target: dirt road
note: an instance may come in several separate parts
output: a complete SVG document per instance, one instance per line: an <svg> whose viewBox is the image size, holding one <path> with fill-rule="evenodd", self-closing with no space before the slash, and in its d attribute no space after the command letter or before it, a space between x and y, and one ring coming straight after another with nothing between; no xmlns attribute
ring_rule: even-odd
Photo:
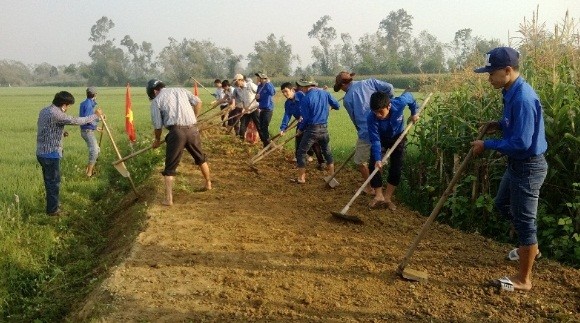
<svg viewBox="0 0 580 323"><path fill-rule="evenodd" d="M124 253L118 250L130 249L119 264L110 270L110 275L71 317L75 320L93 320L107 322L292 321L334 321L346 322L369 321L463 321L525 322L546 320L580 322L580 272L543 258L535 267L533 291L526 293L500 293L484 284L489 280L513 273L517 264L503 259L512 246L498 243L478 235L464 233L435 223L411 260L409 268L428 271L430 279L425 283L403 281L394 271L426 218L399 204L398 211L368 210L366 206L371 197L360 196L348 212L362 217L366 223L359 225L342 222L331 217L330 211L340 211L359 187L359 174L348 168L337 178L341 184L334 190L325 188L321 173L313 164L308 166L307 184L302 185L288 182L294 175L294 164L288 161L290 154L277 153L258 164L257 172L245 163L259 149L228 137L211 140L205 139L204 144L210 158L214 190L203 192L201 175L188 156L183 159L176 182L174 206L162 207L161 175L156 174L151 185L140 188L147 197L146 225L133 242L112 241L111 253ZM121 214L118 228L123 228L135 215Z"/></svg>

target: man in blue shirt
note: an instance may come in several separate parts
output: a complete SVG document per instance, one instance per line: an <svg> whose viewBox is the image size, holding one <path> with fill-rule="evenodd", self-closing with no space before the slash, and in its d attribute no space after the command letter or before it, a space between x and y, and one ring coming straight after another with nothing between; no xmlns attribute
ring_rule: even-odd
<svg viewBox="0 0 580 323"><path fill-rule="evenodd" d="M100 148L94 133L97 128L97 119L96 121L89 123L80 126L81 136L87 144L89 154L88 155L88 163L86 169L86 174L89 178L93 175L94 167L100 151ZM80 104L79 117L86 117L93 114L97 104L96 97L97 92L95 87L88 87L86 90L86 100Z"/></svg>
<svg viewBox="0 0 580 323"><path fill-rule="evenodd" d="M547 164L543 154L547 149L542 108L538 96L529 84L519 74L519 54L515 49L508 47L498 47L486 53L486 65L473 71L477 73L489 73L489 81L495 89L502 89L504 105L502 120L489 123L487 132L492 133L499 130L503 133L501 139L478 140L471 143L474 155L480 154L486 149L495 150L508 156L508 166L501 180L495 200L495 204L501 214L510 219L518 235L519 245L517 252L519 256L519 269L516 275L499 279L495 283L501 288L508 291L519 290L527 291L532 288L531 273L535 258L538 253L536 216L538 206L539 192L547 173Z"/></svg>
<svg viewBox="0 0 580 323"><path fill-rule="evenodd" d="M285 104L285 109L282 121L280 127L280 135L283 135L287 129L291 118L294 117L296 121L301 122L300 104L301 100L304 96L303 92L295 90L290 82L286 82L281 85L281 91L286 99ZM315 142L307 153L309 162L313 161L312 155L316 154L319 170L323 169L324 161L319 144ZM295 138L295 161L297 160L296 155L297 150L303 137L303 134L298 134Z"/></svg>
<svg viewBox="0 0 580 323"><path fill-rule="evenodd" d="M65 125L81 125L93 122L101 116L102 112L100 108L95 109L94 114L84 117L73 117L65 113L75 101L74 97L70 92L62 91L56 94L50 106L44 108L40 111L37 123L37 140L36 153L37 159L42 169L44 183L46 194L46 213L50 216L54 216L59 215L60 211L59 206L59 193L61 176L60 173L60 160L63 155L63 148L62 141Z"/></svg>
<svg viewBox="0 0 580 323"><path fill-rule="evenodd" d="M305 170L306 158L307 152L316 141L319 145L327 164L327 170L330 175L334 173L334 164L329 141L330 141L327 126L329 111L328 106L330 105L333 109L338 110L340 105L336 99L327 92L318 88L316 83L312 78L299 80L296 84L305 94L304 98L300 101L300 109L302 120L298 125L298 134L304 134L296 153L297 163L297 178L292 181L300 184L304 184L306 175Z"/></svg>
<svg viewBox="0 0 580 323"><path fill-rule="evenodd" d="M391 100L388 94L383 92L374 92L370 98L370 106L372 113L369 114L367 120L369 141L371 146L371 150L369 162L369 171L373 172L376 167L382 170L382 159L381 154L382 148L389 149L393 146L403 132L405 127L404 116L404 108L408 105L411 112L410 120L415 123L419 120L417 103L411 93L407 92ZM394 149L389 158L390 162L386 190L383 196L383 188L382 175L380 171L371 179L370 184L375 192L375 197L369 205L372 209L386 207L392 211L396 211L396 206L392 201L392 197L396 188L400 183L405 151L406 138L403 138L399 145Z"/></svg>
<svg viewBox="0 0 580 323"><path fill-rule="evenodd" d="M259 135L264 147L270 143L269 129L269 125L272 117L274 105L273 98L276 92L274 87L270 81L265 73L259 72L255 74L259 83L258 84L257 93L255 98L258 103L259 115L259 126L258 131Z"/></svg>
<svg viewBox="0 0 580 323"><path fill-rule="evenodd" d="M367 122L367 117L370 112L370 96L377 91L387 93L391 99L394 95L394 89L392 85L386 82L377 80L372 78L360 81L354 81L353 76L356 74L343 71L336 76L335 80L334 91L336 92L343 90L345 93L343 101L346 110L357 131L358 136L355 154L353 160L358 165L363 181L365 181L369 175L369 169L367 164L370 152L370 145L368 137ZM368 194L374 194L374 192L370 187L366 187L364 192Z"/></svg>

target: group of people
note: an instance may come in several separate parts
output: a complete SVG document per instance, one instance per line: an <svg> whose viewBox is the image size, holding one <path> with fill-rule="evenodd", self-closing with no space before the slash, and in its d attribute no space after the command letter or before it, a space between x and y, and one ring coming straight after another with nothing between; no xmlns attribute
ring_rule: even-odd
<svg viewBox="0 0 580 323"><path fill-rule="evenodd" d="M266 73L261 72L255 73L257 85L250 79L241 74L235 74L233 81L233 87L231 87L228 80L221 81L217 78L214 82L216 89L214 96L216 100L213 104L219 105L221 110L223 125L234 129L236 134L240 139L245 140L248 127L252 124L257 130L260 140L265 148L270 142L269 127L272 117L274 102L273 98L276 92Z"/></svg>
<svg viewBox="0 0 580 323"><path fill-rule="evenodd" d="M495 202L499 211L511 220L519 239L519 248L513 251L519 260L518 274L496 280L497 285L505 290L531 290L531 268L538 253L536 216L540 188L548 170L543 153L547 150L541 104L534 90L519 74L519 53L511 47L498 47L487 53L485 66L474 71L478 73L489 73L489 81L494 88L502 90L504 106L502 119L487 126L488 132L503 131L500 139L477 140L471 143L474 155L480 154L486 149L496 150L508 156L508 167L501 181ZM403 132L406 122L403 113L405 106L410 108L410 123L419 121L417 102L410 92L406 92L395 98L392 84L371 78L355 82L354 73L341 72L335 77L334 92L344 91L344 106L357 132L354 159L364 181L376 168L383 169L382 152L392 148ZM152 148L160 147L163 128L167 128L165 166L162 172L165 189L164 205L173 205L172 185L184 149L188 151L200 169L205 181L204 189L212 189L210 171L197 126L197 120L201 107L201 100L186 89L168 88L161 80L153 79L147 83L146 91L151 103L151 117L155 136ZM310 78L296 81L296 88L290 83L281 84L281 91L286 99L284 116L280 128L281 135L287 131L291 116L298 120L295 152L297 172L293 182L301 184L306 182L306 163L309 152L316 153L319 165L326 164L325 168L330 174L334 173L334 163L328 130L329 107L338 111L341 103ZM71 117L65 113L74 102L74 97L68 92L57 92L51 105L41 110L38 121L37 157L42 169L46 192L46 214L58 215L58 196L60 180L59 160L62 156L62 140L64 126L70 124L83 125L81 134L89 146L89 161L86 174L91 176L98 151L94 146L94 122L102 116L101 108L95 108L95 88L87 88L87 100L81 106L81 117ZM250 120L255 123L264 148L270 143L269 126L274 106L273 97L276 92L267 75L260 72L256 74L257 86L240 74L235 74L232 91L228 80L215 82L221 85L216 94L216 104L234 118L224 121L230 126L240 123L236 134L242 137ZM386 187L383 192L382 172L376 172L365 192L374 196L368 207L397 209L392 200L395 189L400 182L405 149L405 138L391 153Z"/></svg>

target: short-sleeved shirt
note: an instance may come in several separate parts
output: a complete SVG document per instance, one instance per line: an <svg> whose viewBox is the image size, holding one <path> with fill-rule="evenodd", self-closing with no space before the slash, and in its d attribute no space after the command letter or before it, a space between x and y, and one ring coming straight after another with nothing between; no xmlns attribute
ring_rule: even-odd
<svg viewBox="0 0 580 323"><path fill-rule="evenodd" d="M197 122L193 107L197 105L200 101L198 97L194 95L188 90L180 88L162 88L159 93L151 102L151 113L152 123L155 129L160 129L163 127L168 127L174 125L195 125Z"/></svg>

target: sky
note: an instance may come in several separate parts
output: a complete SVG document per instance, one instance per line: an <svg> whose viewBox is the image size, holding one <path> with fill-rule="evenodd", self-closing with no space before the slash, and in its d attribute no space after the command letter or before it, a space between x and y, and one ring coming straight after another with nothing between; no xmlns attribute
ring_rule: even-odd
<svg viewBox="0 0 580 323"><path fill-rule="evenodd" d="M567 10L577 23L580 19L580 0L455 0L408 0L404 1L378 0L333 1L321 0L294 0L290 1L260 0L233 1L221 0L170 1L154 0L101 0L97 1L73 0L0 0L0 59L14 60L29 64L38 64L46 62L52 65L65 65L82 62L91 62L88 53L93 45L89 40L91 27L102 17L106 16L116 24L108 37L113 38L118 47L123 36L128 35L137 43L145 41L152 43L156 56L169 42L170 36L180 42L184 39L209 40L219 47L226 47L245 57L252 52L256 42L264 40L272 33L279 39L283 37L301 59L302 66L312 62L311 47L318 45L315 40L308 38L307 33L322 16L329 15L332 19L329 25L335 28L338 34L349 33L356 44L362 35L376 33L380 22L392 11L404 9L412 18L414 36L425 30L444 43L452 42L456 31L466 28L472 28L472 35L487 39L497 39L504 44L508 44L508 37L517 37L519 26L525 20L531 20L537 8L539 13L538 20L553 30L554 24L562 21Z"/></svg>

